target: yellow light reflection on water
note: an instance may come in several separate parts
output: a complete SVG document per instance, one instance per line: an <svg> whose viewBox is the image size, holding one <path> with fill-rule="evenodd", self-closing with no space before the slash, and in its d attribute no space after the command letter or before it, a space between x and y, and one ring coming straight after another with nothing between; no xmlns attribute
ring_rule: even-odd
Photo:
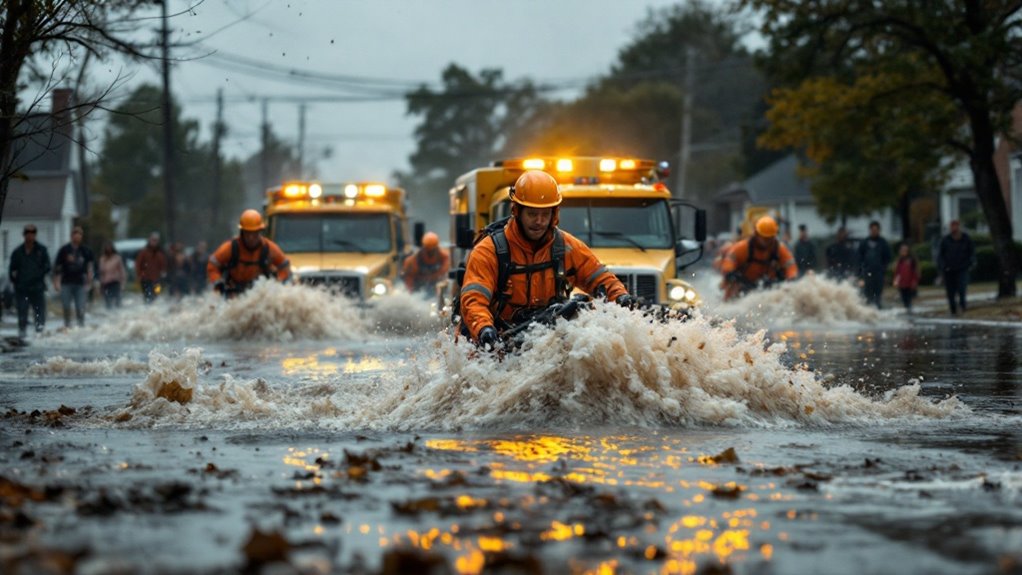
<svg viewBox="0 0 1022 575"><path fill-rule="evenodd" d="M789 535L773 533L771 541L762 540L772 529L771 522L758 519L762 511L750 506L769 501L788 500L793 496L779 489L775 481L741 484L730 480L734 453L729 450L710 456L690 456L681 439L650 443L650 438L525 435L495 439L433 439L425 442L429 449L467 453L489 453L496 457L485 460L490 478L508 482L538 484L557 480L576 484L626 487L639 497L648 497L633 486L671 496L666 500L686 510L672 521L650 508L638 515L644 523L628 531L608 534L615 549L626 550L629 557L660 562L655 569L662 573L696 573L698 567L716 563L725 567L744 560L752 549L761 560L772 561L775 543L786 540ZM458 573L478 573L485 565L486 554L503 552L512 544L506 539L474 530L463 539L457 535L457 525L451 525L449 532L441 533L439 540L419 534L411 541L417 546L442 545L453 552ZM493 522L516 534L523 526L506 510L513 509L530 514L549 505L548 495L542 492L522 494L516 498L500 497L491 502L468 495L457 496L454 503L464 510L492 505L495 510L486 514ZM584 524L554 520L538 534L541 540L554 545L585 536ZM572 560L572 573L611 573L622 568L617 562ZM457 470L428 468L421 473L433 480L444 480ZM702 472L687 474L684 479L669 471L687 468L703 468ZM716 509L716 513L699 512L703 509ZM787 339L798 338L793 332Z"/></svg>

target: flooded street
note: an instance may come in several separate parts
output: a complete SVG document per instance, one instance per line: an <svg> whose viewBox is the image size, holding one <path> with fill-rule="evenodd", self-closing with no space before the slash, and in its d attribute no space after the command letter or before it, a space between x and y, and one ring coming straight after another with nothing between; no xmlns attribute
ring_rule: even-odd
<svg viewBox="0 0 1022 575"><path fill-rule="evenodd" d="M0 358L0 405L5 413L0 438L0 561L4 573L217 573L244 570L271 573L1022 573L1022 329L1016 324L974 324L919 320L863 307L851 288L812 278L729 305L708 302L705 313L689 321L660 323L641 313L603 304L553 328L537 327L518 354L486 355L437 331L447 326L424 301L398 294L367 311L313 289L260 283L247 297L224 303L211 298L144 308L135 300L118 314L94 313L83 330L47 334Z"/></svg>

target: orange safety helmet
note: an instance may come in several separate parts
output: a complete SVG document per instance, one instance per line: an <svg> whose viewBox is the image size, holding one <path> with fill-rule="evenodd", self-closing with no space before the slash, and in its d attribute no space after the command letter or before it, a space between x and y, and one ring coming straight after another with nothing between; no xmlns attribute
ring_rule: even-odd
<svg viewBox="0 0 1022 575"><path fill-rule="evenodd" d="M426 232L422 238L422 247L428 249L434 249L438 248L440 243L439 238L437 234L433 232Z"/></svg>
<svg viewBox="0 0 1022 575"><path fill-rule="evenodd" d="M755 228L757 234L766 238L772 238L776 236L778 232L778 226L774 218L767 216L762 216L756 221Z"/></svg>
<svg viewBox="0 0 1022 575"><path fill-rule="evenodd" d="M536 208L553 208L561 205L562 197L555 179L545 172L537 170L531 170L523 173L509 191L510 199L519 205Z"/></svg>
<svg viewBox="0 0 1022 575"><path fill-rule="evenodd" d="M261 214L256 209L247 209L240 215L239 225L239 229L245 231L257 231L265 229Z"/></svg>

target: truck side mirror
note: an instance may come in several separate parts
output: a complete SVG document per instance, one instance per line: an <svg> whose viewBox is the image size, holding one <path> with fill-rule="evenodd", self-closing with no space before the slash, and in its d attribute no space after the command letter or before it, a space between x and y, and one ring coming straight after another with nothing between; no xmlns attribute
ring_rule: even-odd
<svg viewBox="0 0 1022 575"><path fill-rule="evenodd" d="M473 247L473 242L475 234L471 228L459 228L457 230L457 236L455 239L457 247L463 249L469 249Z"/></svg>
<svg viewBox="0 0 1022 575"><path fill-rule="evenodd" d="M707 236L706 214L706 210L702 209L697 209L695 216L695 240L700 243L705 241Z"/></svg>
<svg viewBox="0 0 1022 575"><path fill-rule="evenodd" d="M415 246L420 247L422 246L422 239L425 233L425 226L424 222L415 222L414 225L413 237Z"/></svg>

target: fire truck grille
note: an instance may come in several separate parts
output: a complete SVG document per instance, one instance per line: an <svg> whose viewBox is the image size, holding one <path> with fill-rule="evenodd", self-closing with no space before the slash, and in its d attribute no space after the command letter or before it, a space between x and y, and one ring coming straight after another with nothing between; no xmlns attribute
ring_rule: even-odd
<svg viewBox="0 0 1022 575"><path fill-rule="evenodd" d="M658 297L659 295L659 279L656 274L648 273L617 273L615 274L624 285L631 295L642 298L647 302L652 303L659 303Z"/></svg>
<svg viewBox="0 0 1022 575"><path fill-rule="evenodd" d="M301 282L306 285L313 286L320 286L324 287L330 291L351 298L358 299L362 299L363 295L362 288L362 278L358 276L314 275L301 275Z"/></svg>

